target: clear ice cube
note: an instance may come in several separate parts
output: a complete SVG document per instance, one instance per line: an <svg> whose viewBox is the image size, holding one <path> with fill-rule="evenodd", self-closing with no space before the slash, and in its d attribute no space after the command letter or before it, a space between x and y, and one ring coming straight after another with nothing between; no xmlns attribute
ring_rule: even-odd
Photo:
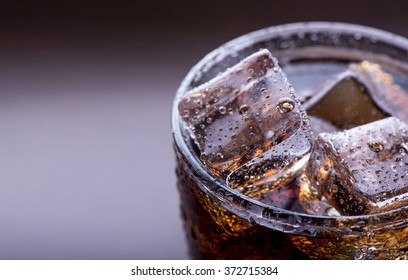
<svg viewBox="0 0 408 280"><path fill-rule="evenodd" d="M372 81L367 82L367 79L352 69L348 69L333 79L326 82L322 89L317 93L311 99L305 103L305 107L309 115L323 119L329 122L336 127L340 129L347 129L385 118L391 116L378 106L373 97L375 94L371 87Z"/></svg>
<svg viewBox="0 0 408 280"><path fill-rule="evenodd" d="M246 58L236 65L204 84L189 91L179 104L179 111L189 130L192 138L200 150L200 158L215 175L225 178L233 170L292 136L302 125L302 118L297 101L293 98L292 90L276 59L272 57L269 51L264 49Z"/></svg>
<svg viewBox="0 0 408 280"><path fill-rule="evenodd" d="M373 99L382 110L391 116L396 117L403 121L408 123L408 114L406 114L406 109L408 106L408 94L402 89L400 85L395 82L393 76L382 69L380 65L366 61L350 66L350 70L358 74L368 87Z"/></svg>
<svg viewBox="0 0 408 280"><path fill-rule="evenodd" d="M323 197L343 215L359 215L391 210L408 204L408 125L396 118L392 117L340 132L332 133L321 133L316 139L308 165L305 172L310 180L311 193L318 197Z"/></svg>
<svg viewBox="0 0 408 280"><path fill-rule="evenodd" d="M326 61L318 61L314 62L310 60L305 61L299 61L288 63L282 66L283 70L290 81L292 85L296 90L296 94L301 103L303 103L313 97L315 93L321 90L322 85L324 85L326 81L330 80L336 75L346 70L349 67L343 63L338 63Z"/></svg>
<svg viewBox="0 0 408 280"><path fill-rule="evenodd" d="M244 165L233 171L227 178L227 184L232 188L237 190L245 195L258 200L263 197L265 193L269 192L274 189L288 185L301 173L309 158L312 147L312 141L310 129L307 119L303 119L301 126L296 133L285 139L277 145L272 147L261 155L253 159ZM270 205L274 205L272 200Z"/></svg>
<svg viewBox="0 0 408 280"><path fill-rule="evenodd" d="M309 121L295 94L294 90L289 85L280 68L279 72L282 77L282 83L274 85L279 91L275 90L276 110L272 111L272 118L277 120L276 126L280 128L285 134L277 141L273 142L271 146L261 154L255 156L248 162L234 170L227 178L227 184L232 188L252 198L279 207L284 204L291 205L290 194L287 198L287 202L282 203L282 199L274 201L271 198L283 197L283 192L287 195L291 192L281 190L275 191L275 189L280 188L284 189L291 185L293 180L299 175L306 164L310 154L312 146L312 136ZM292 118L297 121L285 121L286 118ZM291 123L296 124L294 127L290 127Z"/></svg>
<svg viewBox="0 0 408 280"><path fill-rule="evenodd" d="M309 179L305 172L298 177L297 182L298 202L301 206L301 212L307 212L305 213L321 216L340 216L340 213L329 203L325 197L320 194L317 188L312 187Z"/></svg>

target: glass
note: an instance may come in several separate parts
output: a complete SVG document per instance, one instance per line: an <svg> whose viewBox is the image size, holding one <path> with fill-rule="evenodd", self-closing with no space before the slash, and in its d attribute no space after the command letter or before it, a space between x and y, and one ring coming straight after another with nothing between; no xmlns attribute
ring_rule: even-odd
<svg viewBox="0 0 408 280"><path fill-rule="evenodd" d="M366 60L395 70L395 79L406 91L408 87L408 40L393 34L367 27L341 23L313 22L289 24L267 28L240 37L221 46L207 55L191 69L178 90L174 103L172 115L172 124L177 165L176 169L181 206L181 215L183 220L191 257L198 259L400 259L408 259L408 206L387 212L355 216L321 216L302 213L283 209L255 200L229 188L224 181L211 174L200 161L197 150L184 126L177 109L179 101L187 91L206 82L249 55L263 48L268 49L278 60L301 99L307 100L313 86L308 81L307 74L301 78L297 77L300 68L294 71L292 65L318 61L356 62ZM319 78L310 71L311 80L327 79L327 72Z"/></svg>

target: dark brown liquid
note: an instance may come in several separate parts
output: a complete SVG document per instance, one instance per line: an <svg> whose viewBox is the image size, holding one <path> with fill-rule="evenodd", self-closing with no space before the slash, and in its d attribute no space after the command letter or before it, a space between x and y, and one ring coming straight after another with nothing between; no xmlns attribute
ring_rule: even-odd
<svg viewBox="0 0 408 280"><path fill-rule="evenodd" d="M183 220L185 233L190 250L190 254L193 259L306 259L306 255L294 247L289 239L287 234L264 227L247 221L233 214L216 204L213 199L202 191L194 178L194 173L176 149L177 159L177 166L178 188L180 196L181 206L181 215Z"/></svg>

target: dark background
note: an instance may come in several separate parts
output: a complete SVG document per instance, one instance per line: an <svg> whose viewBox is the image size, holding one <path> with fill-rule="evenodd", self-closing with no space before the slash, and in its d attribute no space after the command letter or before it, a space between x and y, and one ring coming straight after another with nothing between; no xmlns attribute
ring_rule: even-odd
<svg viewBox="0 0 408 280"><path fill-rule="evenodd" d="M408 36L408 5L401 1L245 1L53 1L49 0L29 1L0 0L0 259L184 259L188 257L178 210L178 196L176 192L170 121L172 99L181 81L191 67L207 53L223 43L245 33L265 27L284 23L304 21L339 21L367 25Z"/></svg>

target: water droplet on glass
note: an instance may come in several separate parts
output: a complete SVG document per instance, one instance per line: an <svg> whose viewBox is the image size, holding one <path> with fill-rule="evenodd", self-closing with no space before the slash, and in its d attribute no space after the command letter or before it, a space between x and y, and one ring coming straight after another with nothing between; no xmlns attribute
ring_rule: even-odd
<svg viewBox="0 0 408 280"><path fill-rule="evenodd" d="M374 163L376 162L372 159L367 159L366 162L370 165L376 164Z"/></svg>
<svg viewBox="0 0 408 280"><path fill-rule="evenodd" d="M221 153L217 153L216 155L218 159L223 159L224 157L225 156Z"/></svg>
<svg viewBox="0 0 408 280"><path fill-rule="evenodd" d="M205 162L207 157L205 153L201 153L200 158L205 164Z"/></svg>
<svg viewBox="0 0 408 280"><path fill-rule="evenodd" d="M239 109L239 111L240 115L246 115L248 112L250 108L247 104L242 105Z"/></svg>
<svg viewBox="0 0 408 280"><path fill-rule="evenodd" d="M355 33L354 36L354 37L356 40L360 40L362 37L363 36L359 33Z"/></svg>
<svg viewBox="0 0 408 280"><path fill-rule="evenodd" d="M287 113L292 111L295 107L295 103L292 99L288 98L281 98L278 102L276 106L277 109L279 113Z"/></svg>
<svg viewBox="0 0 408 280"><path fill-rule="evenodd" d="M225 114L227 111L226 107L222 106L219 107L219 111L221 114Z"/></svg>
<svg viewBox="0 0 408 280"><path fill-rule="evenodd" d="M189 110L184 110L184 114L183 117L188 118L189 118L190 114Z"/></svg>
<svg viewBox="0 0 408 280"><path fill-rule="evenodd" d="M367 143L367 144L370 150L377 153L384 150L384 145L380 142L371 142Z"/></svg>

